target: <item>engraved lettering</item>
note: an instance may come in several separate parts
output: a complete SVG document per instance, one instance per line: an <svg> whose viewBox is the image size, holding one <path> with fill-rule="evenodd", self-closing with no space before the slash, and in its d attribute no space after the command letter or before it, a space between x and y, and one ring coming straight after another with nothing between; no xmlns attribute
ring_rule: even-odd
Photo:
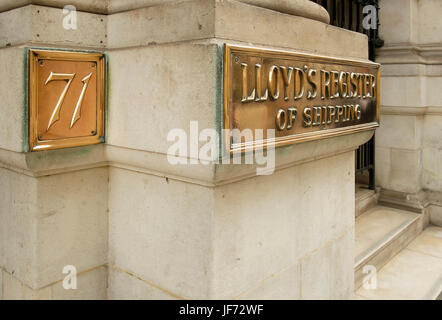
<svg viewBox="0 0 442 320"><path fill-rule="evenodd" d="M326 99L330 98L331 93L330 76L330 72L323 70L320 71L321 75L321 99Z"/></svg>
<svg viewBox="0 0 442 320"><path fill-rule="evenodd" d="M279 109L277 113L276 120L276 128L280 131L284 130L286 126L287 119L286 115L286 111L283 109Z"/></svg>
<svg viewBox="0 0 442 320"><path fill-rule="evenodd" d="M242 98L241 102L245 103L246 102L254 101L255 99L255 91L256 93L255 87L249 96L248 93L248 66L246 63L242 63L241 65L242 71Z"/></svg>
<svg viewBox="0 0 442 320"><path fill-rule="evenodd" d="M303 124L304 127L310 127L312 124L312 109L309 107L305 107L303 113L304 117Z"/></svg>
<svg viewBox="0 0 442 320"><path fill-rule="evenodd" d="M291 67L280 66L284 87L284 100L289 101L288 90L292 82L293 68Z"/></svg>
<svg viewBox="0 0 442 320"><path fill-rule="evenodd" d="M297 114L297 109L293 107L289 107L291 108L288 108L288 119L287 130L293 129Z"/></svg>
<svg viewBox="0 0 442 320"><path fill-rule="evenodd" d="M299 68L295 68L295 81L294 92L295 92L294 96L294 100L298 100L302 98L304 93L304 77L305 75L303 70Z"/></svg>

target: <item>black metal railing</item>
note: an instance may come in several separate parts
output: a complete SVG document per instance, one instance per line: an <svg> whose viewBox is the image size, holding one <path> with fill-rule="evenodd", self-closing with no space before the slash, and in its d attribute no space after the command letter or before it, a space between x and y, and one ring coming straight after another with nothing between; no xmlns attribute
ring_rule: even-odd
<svg viewBox="0 0 442 320"><path fill-rule="evenodd" d="M330 23L335 26L365 34L368 36L369 44L369 58L371 61L375 61L375 49L383 46L384 42L379 36L379 18L376 22L376 28L365 29L363 24L364 18L363 8L368 5L372 5L376 8L377 14L379 11L379 0L310 0L321 5L327 10L330 16ZM369 189L375 190L375 136L365 144L361 146L356 150L355 159L356 172L360 172L369 171Z"/></svg>

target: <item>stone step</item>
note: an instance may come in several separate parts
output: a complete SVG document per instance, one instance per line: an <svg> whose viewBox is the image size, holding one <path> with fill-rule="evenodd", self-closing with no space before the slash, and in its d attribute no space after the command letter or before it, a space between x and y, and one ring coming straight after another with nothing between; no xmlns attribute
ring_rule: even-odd
<svg viewBox="0 0 442 320"><path fill-rule="evenodd" d="M379 271L390 259L400 252L403 248L421 233L423 226L423 220L422 215L402 210L380 206L376 206L363 214L356 219L355 228L355 289L358 289L362 284L363 278L368 274L364 273L364 266L368 267L373 266Z"/></svg>
<svg viewBox="0 0 442 320"><path fill-rule="evenodd" d="M403 250L387 263L376 275L376 288L371 289L364 286L357 290L355 295L357 299L390 300L406 300L410 299L419 300L428 300L441 299L442 295L442 227L429 226L414 240Z"/></svg>
<svg viewBox="0 0 442 320"><path fill-rule="evenodd" d="M355 195L355 217L357 217L369 210L377 205L378 197L379 194L374 190L369 190L367 186L357 184L356 186Z"/></svg>

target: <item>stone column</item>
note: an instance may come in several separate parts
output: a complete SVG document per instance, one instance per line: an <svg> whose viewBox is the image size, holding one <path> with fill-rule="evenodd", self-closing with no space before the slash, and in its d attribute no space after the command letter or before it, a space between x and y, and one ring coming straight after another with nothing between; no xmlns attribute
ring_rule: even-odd
<svg viewBox="0 0 442 320"><path fill-rule="evenodd" d="M321 22L233 1L189 1L119 13L108 16L109 80L109 111L107 156L112 165L109 170L109 298L184 298L188 299L273 298L289 299L328 298L349 298L353 291L354 170L354 149L369 139L371 132L301 144L278 149L276 153L276 172L270 176L256 176L256 166L208 165L171 166L167 161L167 133L174 128L183 128L189 133L190 121L197 120L200 129L218 127L222 108L220 89L222 85L222 46L225 42L237 44L254 44L276 49L288 48L305 52L367 60L367 42L365 36L335 28Z"/></svg>
<svg viewBox="0 0 442 320"><path fill-rule="evenodd" d="M167 160L168 134L174 128L184 129L189 136L191 121L198 121L199 129L222 127L223 43L250 45L367 61L368 50L366 36L327 25L324 9L307 1L276 1L270 6L268 1L209 0L170 1L102 1L90 5L84 1L71 1L78 9L78 30L68 31L61 29L62 9L50 6L61 5L48 0L46 6L32 5L4 7L0 14L1 78L14 75L0 87L3 99L0 109L6 120L0 131L0 179L4 196L0 202L0 264L3 276L3 298L43 298L232 299L312 299L350 298L353 293L354 257L354 150L372 136L372 131L357 133L277 148L275 173L269 176L257 176L255 165L224 165L216 163L188 165L173 165ZM106 52L108 59L106 144L92 146L30 153L25 149L27 131L26 108L26 65L24 61L24 48L30 46L97 50ZM78 291L68 291L61 289L62 271L64 265L75 265L79 273ZM304 5L308 14L295 15Z"/></svg>
<svg viewBox="0 0 442 320"><path fill-rule="evenodd" d="M382 0L380 4L381 37L385 40L385 46L378 50L376 60L382 64L382 124L376 135L376 181L382 188L381 201L410 208L422 212L429 208L432 223L442 225L442 210L441 206L442 196L442 155L440 151L442 138L441 130L442 108L440 89L442 74L439 66L442 58L439 44L441 40L440 25L437 18L442 12L442 4L437 0L422 1L410 0L404 1L398 0L388 1Z"/></svg>

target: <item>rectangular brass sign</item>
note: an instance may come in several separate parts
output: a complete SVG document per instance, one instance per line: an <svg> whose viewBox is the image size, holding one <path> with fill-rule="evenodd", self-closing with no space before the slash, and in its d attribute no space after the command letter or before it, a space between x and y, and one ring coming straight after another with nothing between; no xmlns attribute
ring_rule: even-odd
<svg viewBox="0 0 442 320"><path fill-rule="evenodd" d="M49 50L38 50L30 49L29 54L29 146L32 151L79 146L99 143L104 141L104 81L105 73L104 55L99 53L59 51Z"/></svg>
<svg viewBox="0 0 442 320"><path fill-rule="evenodd" d="M224 76L224 124L226 149L232 153L241 152L264 147L268 141L267 130L274 129L276 146L336 136L364 130L369 130L379 126L380 71L379 64L369 62L349 60L283 51L236 46L225 44ZM252 135L242 134L238 140L230 133L235 131L251 130ZM257 129L262 129L263 134L256 135Z"/></svg>

